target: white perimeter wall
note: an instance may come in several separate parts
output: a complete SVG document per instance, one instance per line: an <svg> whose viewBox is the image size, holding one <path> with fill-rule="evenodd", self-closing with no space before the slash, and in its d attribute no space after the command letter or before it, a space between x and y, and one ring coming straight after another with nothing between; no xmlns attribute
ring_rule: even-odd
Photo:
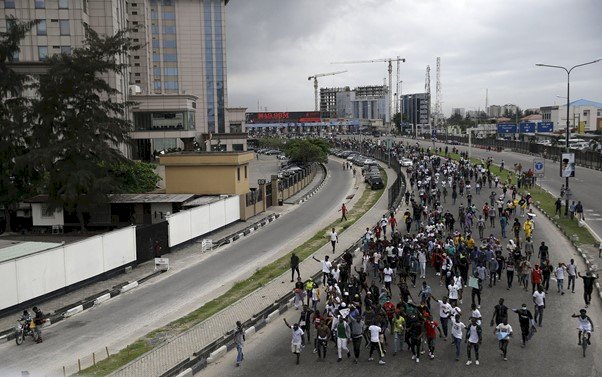
<svg viewBox="0 0 602 377"><path fill-rule="evenodd" d="M78 242L44 251L24 257L8 261L0 264L0 310L43 295L95 276L129 263L136 260L136 226L131 226Z"/></svg>
<svg viewBox="0 0 602 377"><path fill-rule="evenodd" d="M222 227L240 219L239 196L232 196L207 205L197 207L171 215L167 219L169 223L169 248Z"/></svg>

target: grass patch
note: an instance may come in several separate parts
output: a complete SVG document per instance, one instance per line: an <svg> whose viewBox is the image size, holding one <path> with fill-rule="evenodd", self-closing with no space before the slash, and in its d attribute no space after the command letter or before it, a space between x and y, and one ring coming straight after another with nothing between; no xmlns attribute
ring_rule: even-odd
<svg viewBox="0 0 602 377"><path fill-rule="evenodd" d="M348 228L353 224L375 205L383 193L384 189L374 190L366 189L347 215L348 220L343 222L335 221L319 231L311 238L290 252L258 270L248 279L238 282L224 294L210 301L187 315L151 332L119 352L76 374L78 376L105 376L154 348L163 340L179 334L205 320L256 290L262 287L285 272L290 268L290 257L293 252L303 261L330 241L326 236L332 227L338 228L340 233ZM387 174L383 172L383 179L386 188Z"/></svg>
<svg viewBox="0 0 602 377"><path fill-rule="evenodd" d="M596 245L596 240L590 232L584 227L579 227L577 218L571 219L562 215L556 220L557 226L571 237L576 234L579 239L575 243L579 245L587 244ZM538 204L541 209L550 215L555 214L555 205L556 197L546 191L538 185L528 189L523 188L519 191L524 194L528 192L532 195L534 203L540 202ZM491 170L493 174L497 174L500 178L501 183L517 184L517 178L513 172L507 169L502 169L497 165L492 165ZM460 154L448 153L447 157L457 160L460 160ZM474 158L470 158L472 164L484 164L483 160ZM443 152L439 155L446 157Z"/></svg>

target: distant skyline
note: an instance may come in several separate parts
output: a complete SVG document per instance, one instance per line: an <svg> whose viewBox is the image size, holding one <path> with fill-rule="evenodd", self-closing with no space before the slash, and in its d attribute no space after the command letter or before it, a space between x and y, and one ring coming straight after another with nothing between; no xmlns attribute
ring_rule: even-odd
<svg viewBox="0 0 602 377"><path fill-rule="evenodd" d="M462 107L468 110L485 109L485 90L489 90L489 104L516 104L523 109L564 103L558 96L566 96L566 73L558 69L535 67L536 63L572 66L602 57L602 0L420 0L327 0L259 0L253 1L231 0L226 7L229 107L247 107L249 111L257 111L257 104L269 111L314 110L313 82L306 79L313 74L345 70L349 72L319 79L319 87L382 85L388 76L386 63L334 65L330 62L366 60L400 56L408 60L401 65L402 94L424 92L426 65L431 66L431 92L435 101L436 57L441 56L441 75L443 110L446 116L450 115L452 107ZM582 98L602 103L602 62L577 69L571 74L571 100ZM396 69L394 64L393 89Z"/></svg>

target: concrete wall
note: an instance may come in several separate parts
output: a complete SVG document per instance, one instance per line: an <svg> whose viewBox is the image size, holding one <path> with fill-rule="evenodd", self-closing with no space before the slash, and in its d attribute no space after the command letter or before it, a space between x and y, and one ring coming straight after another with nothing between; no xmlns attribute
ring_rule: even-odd
<svg viewBox="0 0 602 377"><path fill-rule="evenodd" d="M172 247L215 230L240 219L240 197L238 195L225 198L211 204L198 207L171 215L167 219L169 226L169 247Z"/></svg>
<svg viewBox="0 0 602 377"><path fill-rule="evenodd" d="M57 208L52 216L43 215L43 203L31 203L32 215L32 222L33 226L43 226L64 225L64 216L62 208Z"/></svg>
<svg viewBox="0 0 602 377"><path fill-rule="evenodd" d="M7 261L0 264L0 310L10 307L63 288L135 261L136 257L136 238L135 227L131 226L78 242Z"/></svg>

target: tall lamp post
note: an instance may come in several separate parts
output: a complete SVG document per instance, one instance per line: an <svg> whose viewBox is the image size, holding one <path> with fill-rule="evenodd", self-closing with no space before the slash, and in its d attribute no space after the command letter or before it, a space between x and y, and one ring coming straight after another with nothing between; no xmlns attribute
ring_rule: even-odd
<svg viewBox="0 0 602 377"><path fill-rule="evenodd" d="M570 74L575 68L596 63L602 61L602 58L581 64L576 65L570 68L567 68L563 66L551 65L538 63L536 66L541 67L546 67L562 69L567 73L567 77L566 114L566 153L570 153L569 143L570 135L570 122L569 117L570 95ZM570 192L569 187L569 177L565 177L565 194L566 198L565 205L565 216L568 216L569 202L569 196Z"/></svg>

